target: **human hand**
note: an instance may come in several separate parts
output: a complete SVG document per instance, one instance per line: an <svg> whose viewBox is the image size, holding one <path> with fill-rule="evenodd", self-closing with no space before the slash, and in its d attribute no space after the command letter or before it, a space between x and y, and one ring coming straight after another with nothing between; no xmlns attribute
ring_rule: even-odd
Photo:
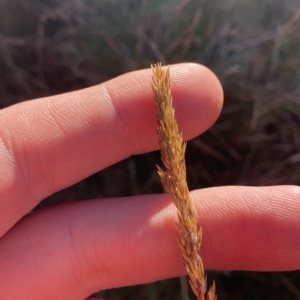
<svg viewBox="0 0 300 300"><path fill-rule="evenodd" d="M56 300L71 299L81 300L96 291L121 286L144 283L185 274L176 240L176 212L169 195L145 195L115 199L92 200L55 206L26 215L31 210L45 197L131 155L158 149L154 106L151 88L151 70L144 70L127 74L100 85L76 92L25 102L0 111L0 237L0 299ZM299 256L300 239L298 234L300 223L299 188L292 186L275 186L271 187L221 187L192 191L191 195L198 213L199 221L204 233L201 253L206 269L238 270L267 270L272 271L298 269L300 265ZM171 65L172 92L180 129L186 140L198 135L213 124L220 112L222 104L222 90L216 77L204 67L193 64Z"/></svg>

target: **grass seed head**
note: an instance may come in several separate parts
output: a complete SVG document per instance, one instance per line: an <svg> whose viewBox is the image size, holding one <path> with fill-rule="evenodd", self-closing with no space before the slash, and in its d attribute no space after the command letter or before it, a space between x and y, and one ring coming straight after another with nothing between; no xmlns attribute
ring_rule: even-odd
<svg viewBox="0 0 300 300"><path fill-rule="evenodd" d="M172 101L170 82L170 71L168 67L165 71L160 63L151 66L152 70L152 88L156 109L158 138L161 151L161 158L165 168L158 167L158 173L165 190L172 195L172 200L178 211L178 220L177 224L178 230L178 244L180 249L183 262L187 272L192 290L199 300L216 300L215 287L214 283L206 295L206 278L204 274L204 267L199 253L202 239L202 231L197 226L197 222L196 213L191 201L186 179L186 174L185 155L186 145L183 141L182 135L179 132Z"/></svg>

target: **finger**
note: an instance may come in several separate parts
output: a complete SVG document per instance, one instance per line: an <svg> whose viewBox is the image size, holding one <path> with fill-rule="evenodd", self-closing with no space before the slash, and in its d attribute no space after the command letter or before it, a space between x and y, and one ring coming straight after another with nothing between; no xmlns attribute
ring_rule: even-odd
<svg viewBox="0 0 300 300"><path fill-rule="evenodd" d="M64 299L68 296L71 300L81 299L98 290L128 285L145 283L185 274L176 240L177 230L175 223L176 213L168 195L148 195L121 199L111 199L66 205L51 208L26 217L4 236L0 245L1 270L0 279L0 291L4 299L11 295L25 299ZM299 228L300 224L299 187L286 186L276 187L223 187L195 191L191 193L198 213L199 221L203 229L203 244L201 248L201 255L206 269L277 271L298 269L300 265L299 255L300 239Z"/></svg>
<svg viewBox="0 0 300 300"><path fill-rule="evenodd" d="M0 210L5 212L0 221L0 236L13 224L41 200L47 196L78 181L103 168L131 155L152 150L158 147L154 106L151 89L151 71L148 69L127 74L101 85L71 93L23 103L1 111L0 126L0 163L1 167L0 176ZM201 133L213 124L219 114L222 103L222 90L217 79L209 70L202 66L194 64L171 65L172 89L179 125L184 134L185 139L189 139Z"/></svg>

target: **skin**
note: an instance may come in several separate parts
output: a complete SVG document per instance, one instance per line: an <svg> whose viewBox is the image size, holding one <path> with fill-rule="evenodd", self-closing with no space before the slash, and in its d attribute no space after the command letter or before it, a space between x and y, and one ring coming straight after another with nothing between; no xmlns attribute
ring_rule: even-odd
<svg viewBox="0 0 300 300"><path fill-rule="evenodd" d="M124 75L100 85L76 92L25 102L0 111L0 269L0 299L61 300L81 300L96 291L121 286L144 283L185 274L176 240L176 212L168 195L145 195L114 199L91 200L54 206L34 213L28 214L39 202L47 196L131 155L148 152L158 148L154 105L151 90L151 70L143 70ZM293 270L300 267L299 251L300 245L300 222L299 187L292 186L251 187L232 186L198 190L191 193L204 234L201 254L206 268L226 270L253 270L268 271ZM186 141L208 129L216 120L221 110L223 98L222 88L216 77L205 67L194 64L171 65L172 90L179 126Z"/></svg>

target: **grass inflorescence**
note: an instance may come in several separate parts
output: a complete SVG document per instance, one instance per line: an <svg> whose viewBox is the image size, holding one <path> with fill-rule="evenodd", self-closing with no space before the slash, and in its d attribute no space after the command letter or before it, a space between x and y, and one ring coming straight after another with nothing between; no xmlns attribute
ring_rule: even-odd
<svg viewBox="0 0 300 300"><path fill-rule="evenodd" d="M162 183L166 191L172 195L173 202L178 211L178 219L177 223L178 231L178 244L180 248L183 262L187 272L192 290L199 300L205 299L206 287L206 280L202 260L199 253L202 239L202 230L197 225L197 221L195 209L192 204L186 179L186 174L185 155L186 145L183 141L182 136L179 132L172 103L172 99L170 85L170 69L164 70L159 62L158 64L152 66L153 79L152 86L156 108L157 124L157 130L161 152L161 158L166 170L158 166L158 172ZM214 284L207 294L206 299L216 299Z"/></svg>

